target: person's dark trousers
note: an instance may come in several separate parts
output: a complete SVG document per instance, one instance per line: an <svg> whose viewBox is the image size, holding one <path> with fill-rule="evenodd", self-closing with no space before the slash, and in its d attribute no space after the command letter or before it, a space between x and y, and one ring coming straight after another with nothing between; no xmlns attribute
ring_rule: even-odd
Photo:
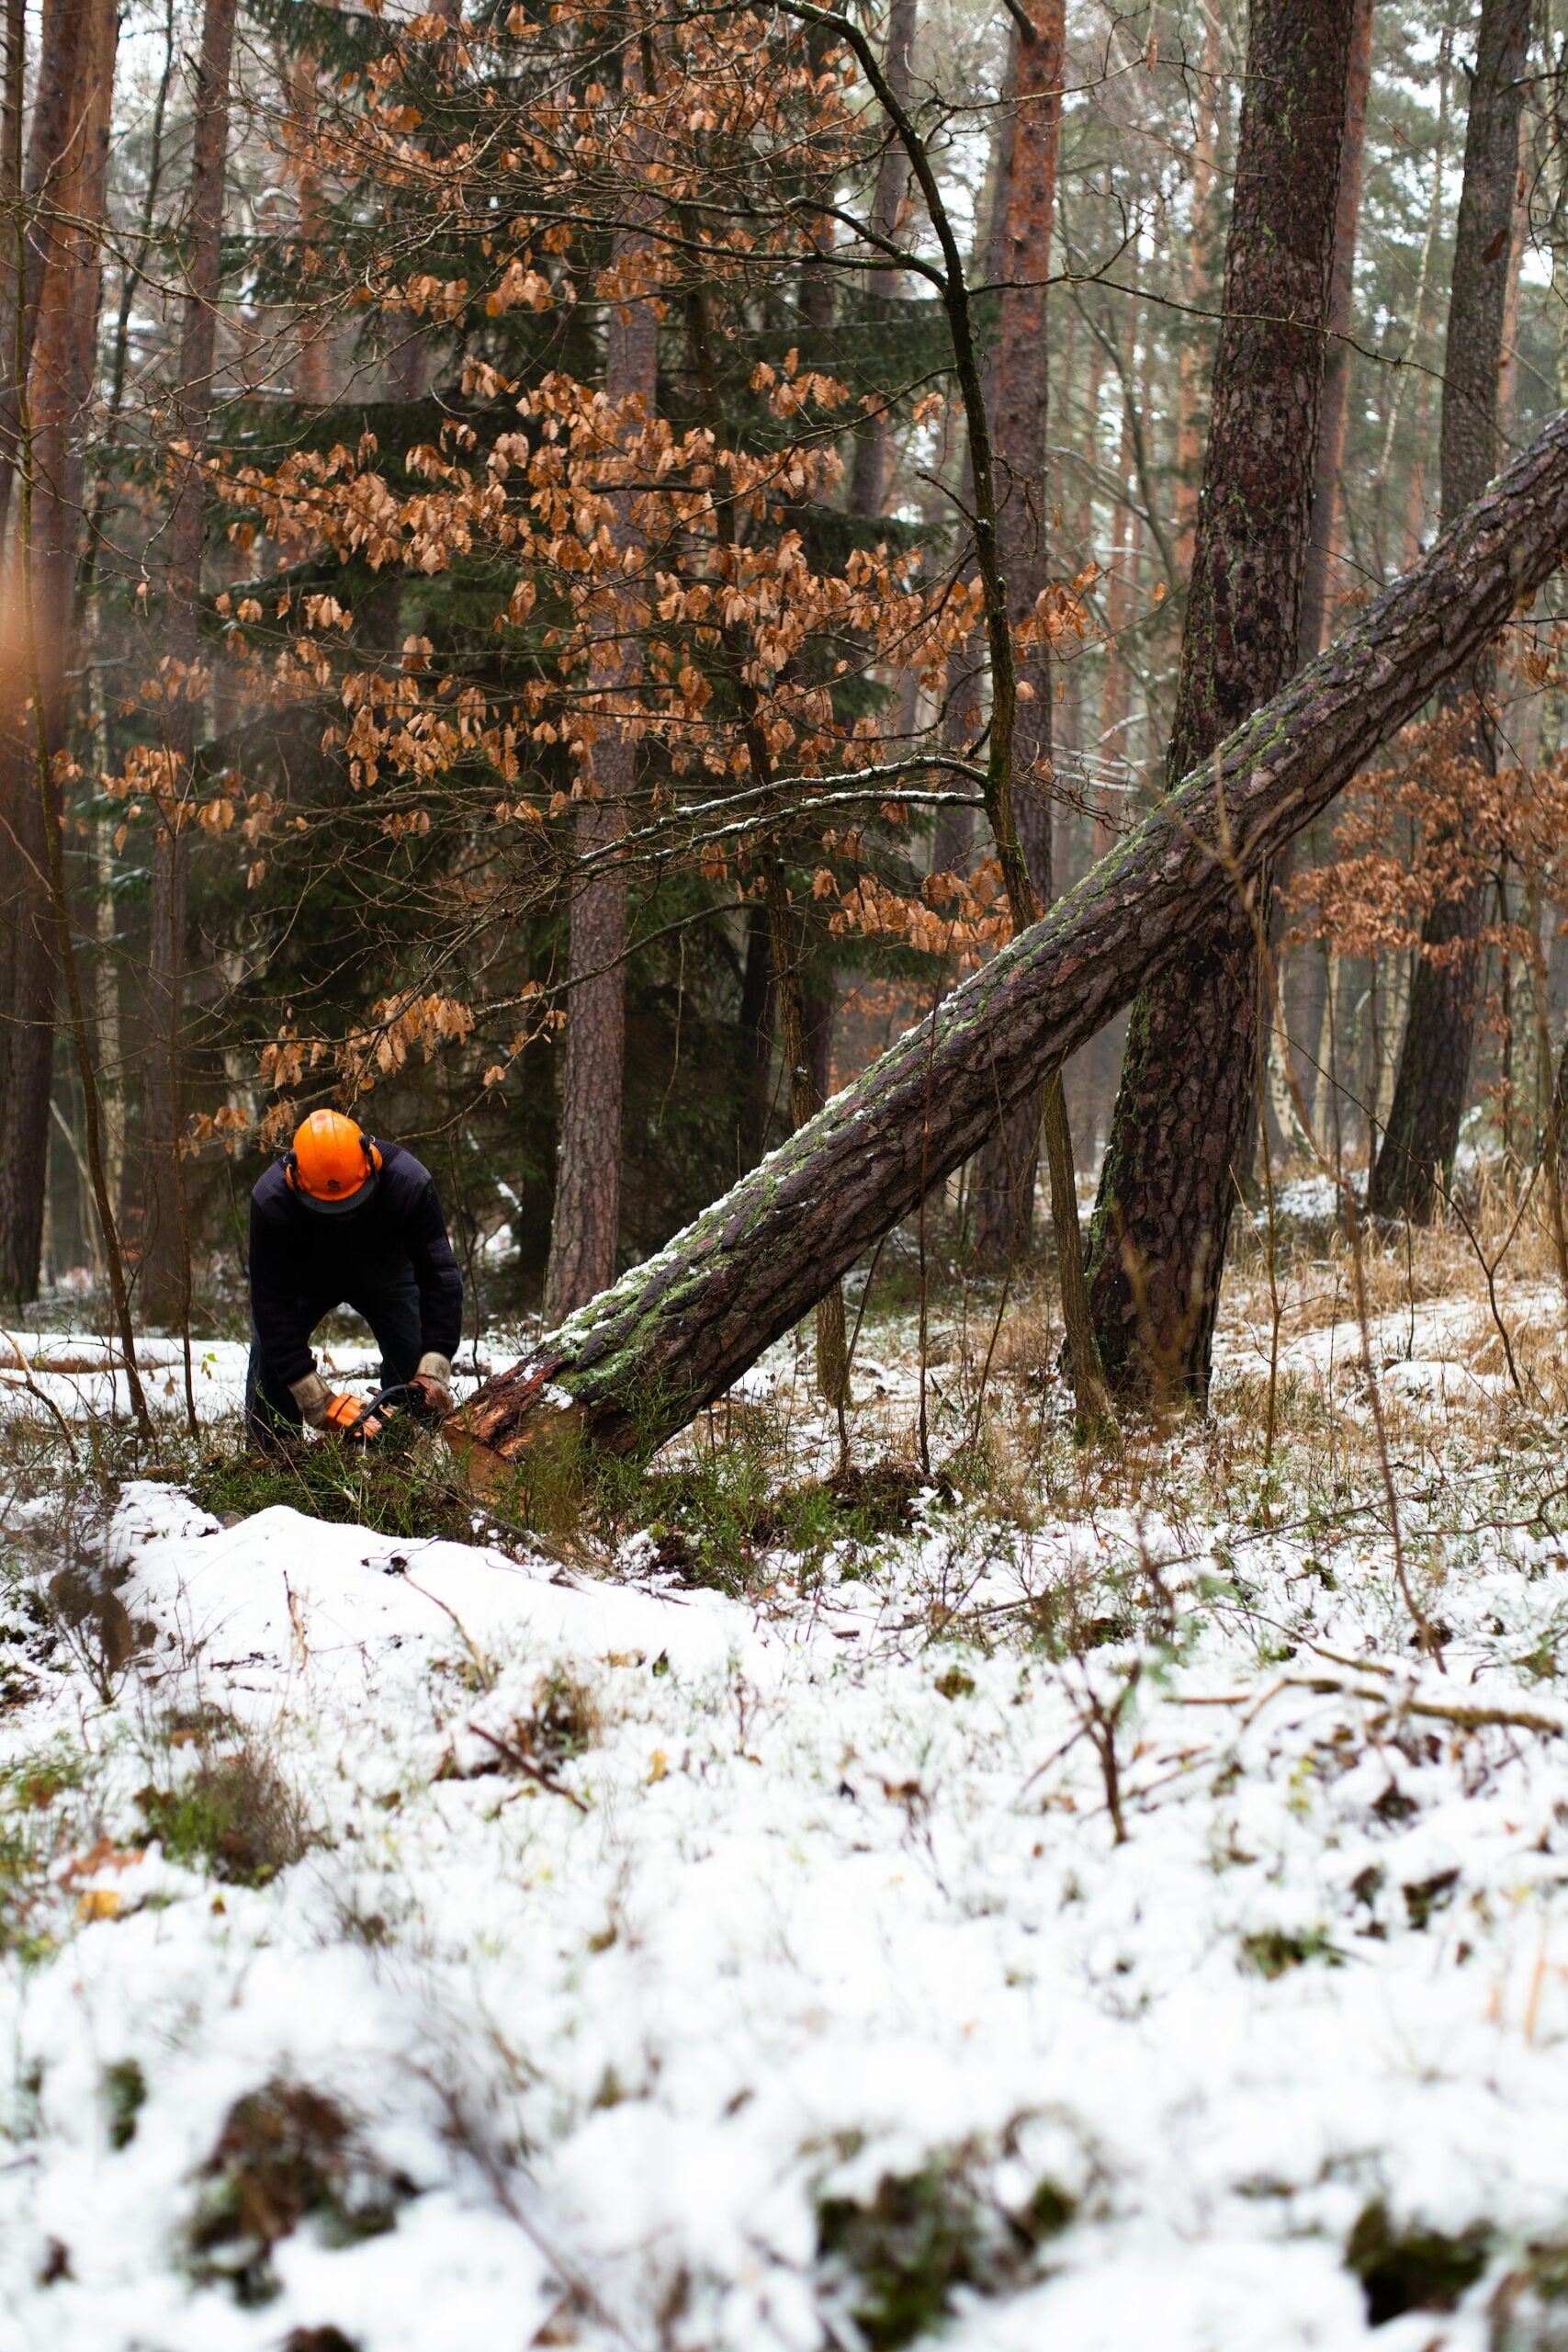
<svg viewBox="0 0 1568 2352"><path fill-rule="evenodd" d="M336 1306L345 1306L364 1318L381 1351L379 1386L386 1387L412 1379L422 1352L422 1314L418 1286L411 1272L369 1288L363 1287L347 1299L301 1300L302 1317L311 1330ZM246 1382L245 1410L250 1431L260 1443L270 1446L303 1425L299 1408L287 1386L273 1374L263 1359L258 1334L253 1329Z"/></svg>

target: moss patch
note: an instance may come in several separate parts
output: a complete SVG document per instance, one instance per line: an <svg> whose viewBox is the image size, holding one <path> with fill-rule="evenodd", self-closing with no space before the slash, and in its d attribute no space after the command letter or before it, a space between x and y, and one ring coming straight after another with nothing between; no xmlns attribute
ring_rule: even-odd
<svg viewBox="0 0 1568 2352"><path fill-rule="evenodd" d="M869 2204L829 2198L818 2209L818 2245L823 2256L845 2265L856 2280L852 2317L873 2352L894 2352L937 2327L951 2311L953 2289L975 2281L978 2262L979 2218L969 2185L959 2168L935 2164L912 2176L885 2175Z"/></svg>
<svg viewBox="0 0 1568 2352"><path fill-rule="evenodd" d="M1481 2223L1457 2236L1417 2226L1397 2228L1382 2199L1364 2208L1348 2240L1345 2263L1361 2282L1370 2324L1378 2327L1412 2310L1450 2312L1484 2271L1492 2242L1491 2230Z"/></svg>
<svg viewBox="0 0 1568 2352"><path fill-rule="evenodd" d="M1239 1947L1240 1962L1246 1972L1272 1981L1294 1968L1317 1959L1333 1967L1342 1964L1343 1957L1324 1929L1313 1929L1298 1935L1273 1928L1242 1936Z"/></svg>

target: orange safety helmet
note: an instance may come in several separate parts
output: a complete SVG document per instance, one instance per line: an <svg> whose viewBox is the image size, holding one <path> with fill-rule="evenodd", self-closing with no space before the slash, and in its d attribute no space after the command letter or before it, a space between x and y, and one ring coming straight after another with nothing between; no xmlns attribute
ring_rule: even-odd
<svg viewBox="0 0 1568 2352"><path fill-rule="evenodd" d="M298 1128L285 1163L286 1182L303 1207L328 1216L345 1214L363 1205L374 1191L382 1165L381 1155L352 1118L333 1111L317 1110Z"/></svg>

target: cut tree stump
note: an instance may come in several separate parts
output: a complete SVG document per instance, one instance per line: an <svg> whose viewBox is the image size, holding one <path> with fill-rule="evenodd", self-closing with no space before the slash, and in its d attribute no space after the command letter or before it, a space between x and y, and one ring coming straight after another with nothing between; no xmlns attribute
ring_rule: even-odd
<svg viewBox="0 0 1568 2352"><path fill-rule="evenodd" d="M545 1433L565 1433L608 1451L651 1451L727 1388L934 1186L974 1153L996 1123L1120 1011L1237 887L1322 810L1366 761L1535 593L1568 548L1568 413L1564 413L1323 655L1295 677L1046 915L954 990L786 1142L657 1253L544 1338L526 1360L485 1382L445 1430L476 1481L489 1483Z"/></svg>

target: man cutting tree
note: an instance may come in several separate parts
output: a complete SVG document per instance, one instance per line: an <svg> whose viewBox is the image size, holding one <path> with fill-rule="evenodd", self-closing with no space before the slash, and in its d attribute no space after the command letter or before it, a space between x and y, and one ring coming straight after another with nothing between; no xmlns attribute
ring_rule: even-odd
<svg viewBox="0 0 1568 2352"><path fill-rule="evenodd" d="M452 1411L451 1361L460 1337L464 1292L434 1182L425 1166L401 1146L367 1136L346 1114L322 1109L310 1114L296 1132L290 1151L262 1176L251 1197L249 1260L253 1331L246 1387L246 1415L254 1435L265 1445L302 1424L367 1439L378 1433L379 1420L363 1420L360 1399L333 1390L318 1372L310 1342L314 1329L332 1309L345 1305L365 1319L381 1351L380 1386L407 1384L416 1409L442 1417Z"/></svg>

